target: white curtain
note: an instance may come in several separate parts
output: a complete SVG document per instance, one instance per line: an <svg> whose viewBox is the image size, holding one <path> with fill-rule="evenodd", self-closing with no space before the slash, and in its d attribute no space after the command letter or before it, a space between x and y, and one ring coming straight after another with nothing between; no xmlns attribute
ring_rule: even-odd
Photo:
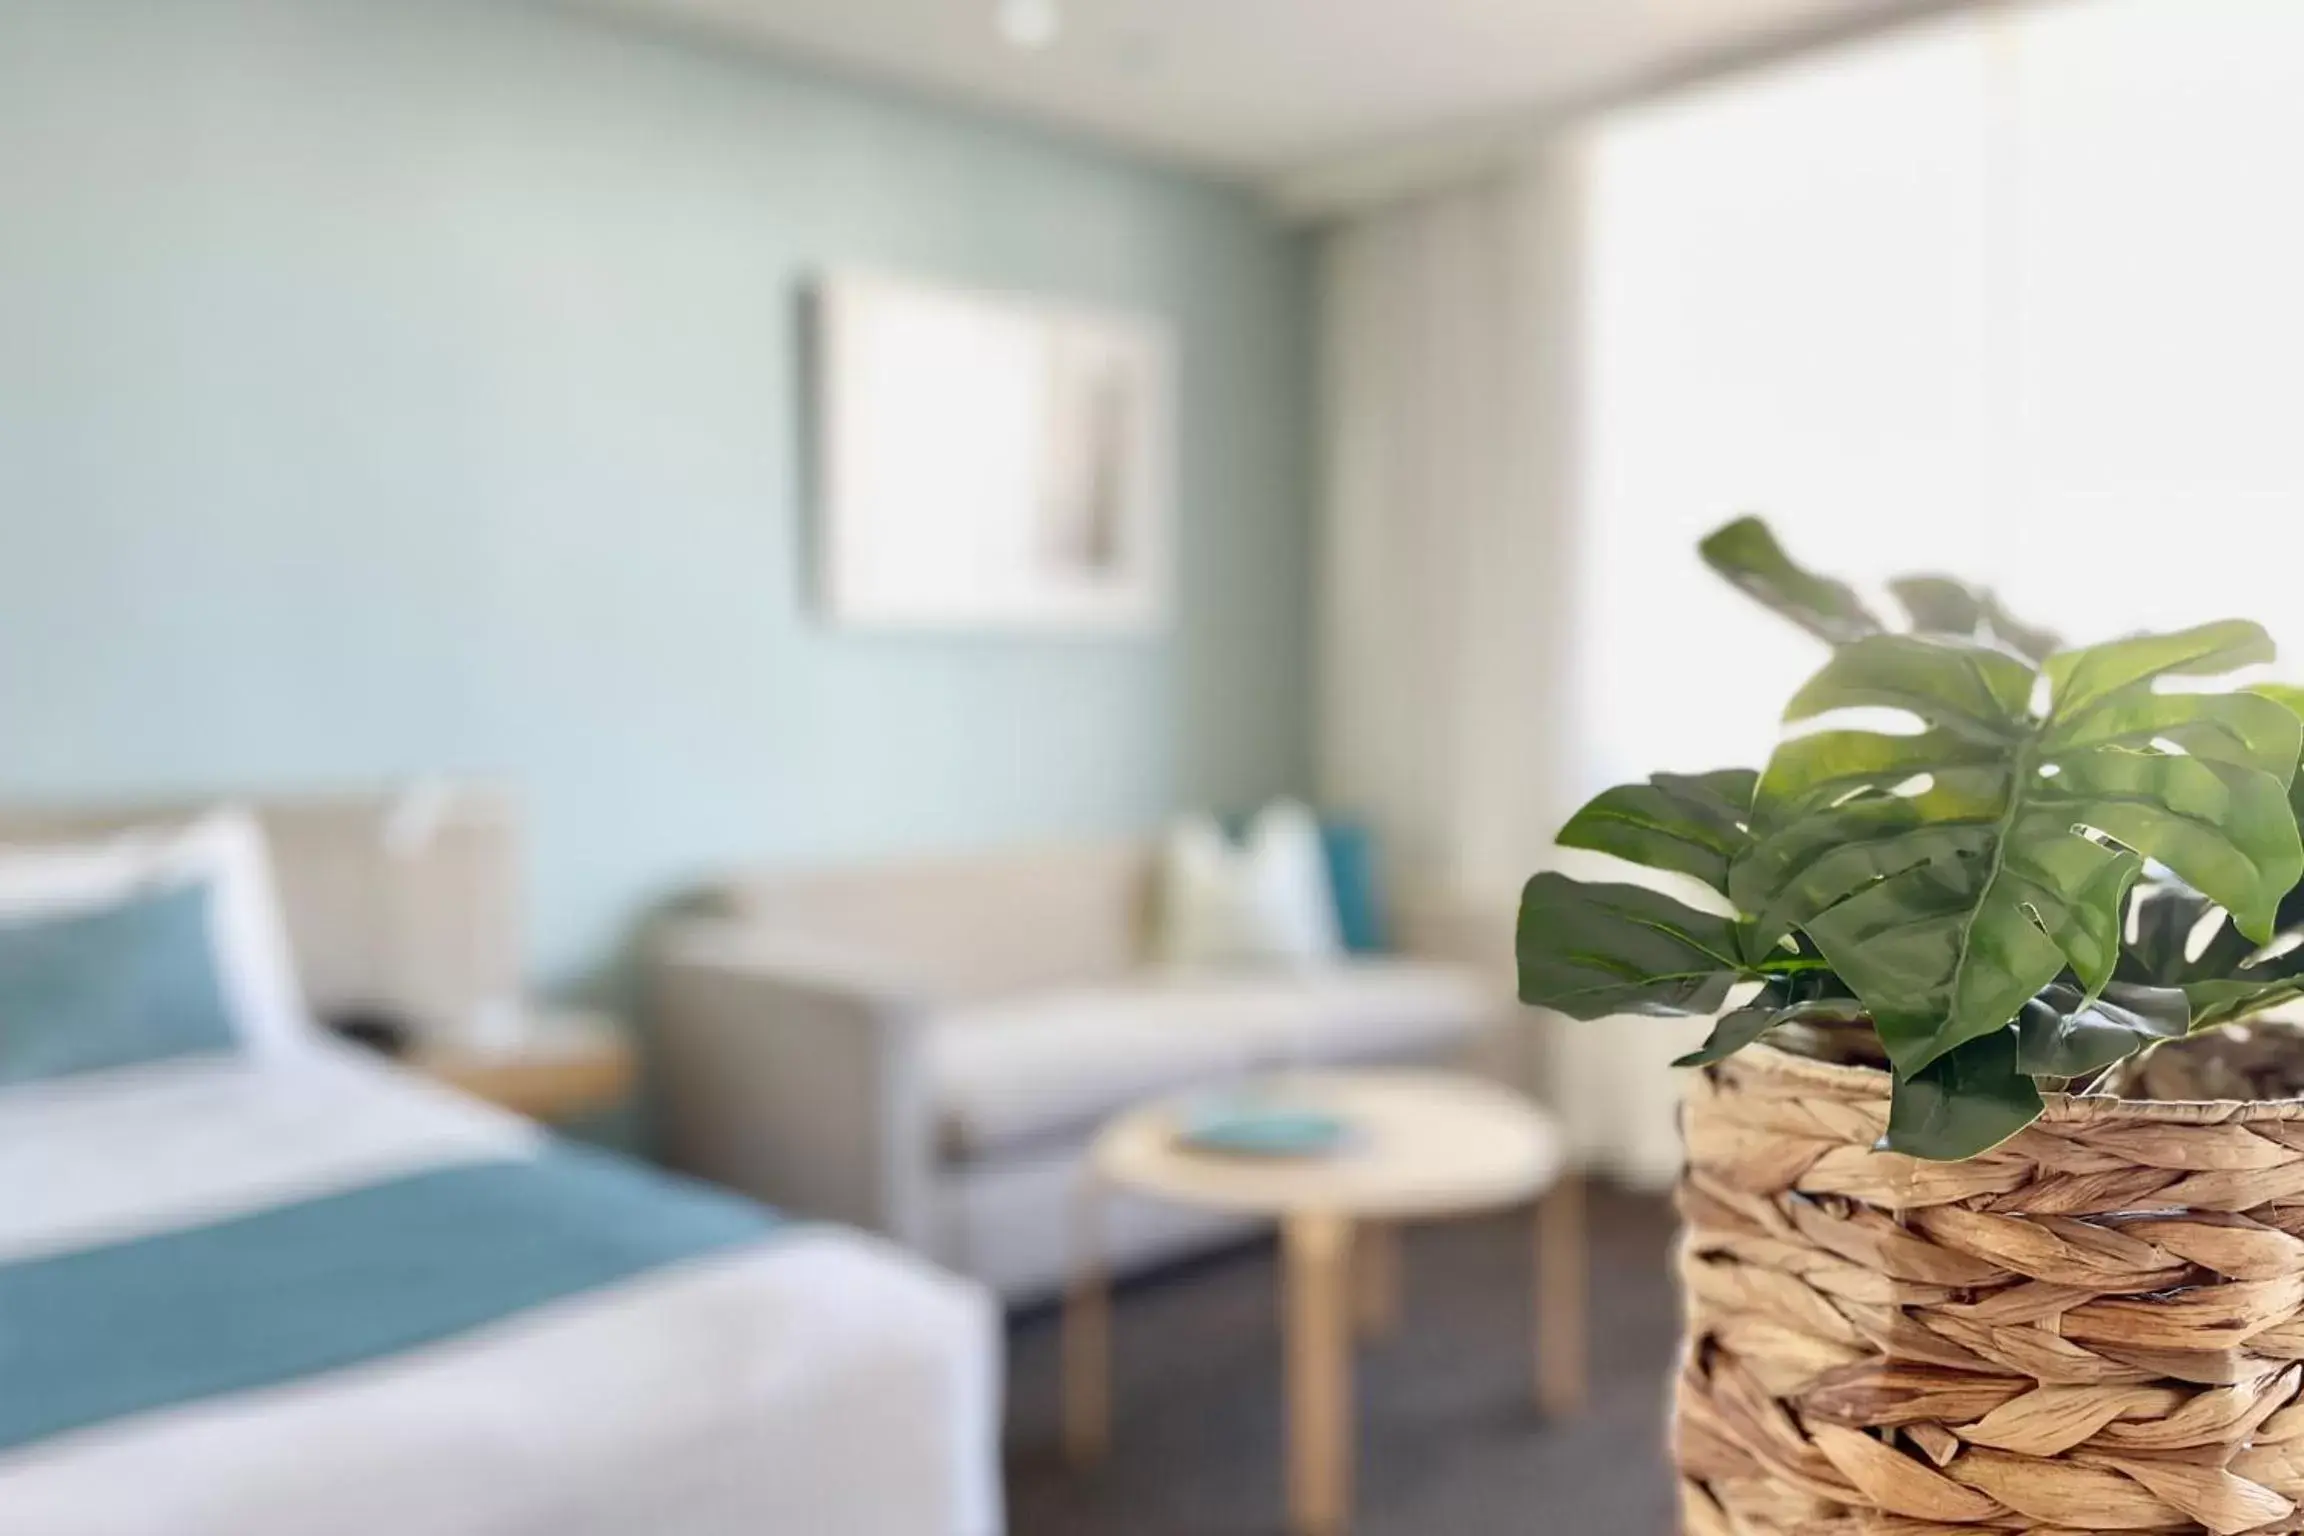
<svg viewBox="0 0 2304 1536"><path fill-rule="evenodd" d="M1579 185L1574 149L1532 150L1509 175L1377 213L1331 231L1323 255L1322 681L1318 747L1324 800L1367 816L1383 836L1389 874L1404 906L1472 913L1500 971L1508 969L1512 913L1521 881L1552 855L1549 840L1591 774L1576 750L1575 372ZM1689 1025L1644 1019L1577 1024L1530 1015L1519 1038L1524 1076L1558 1110L1587 1161L1646 1182L1668 1178L1677 1165L1671 1057L1689 1047Z"/></svg>

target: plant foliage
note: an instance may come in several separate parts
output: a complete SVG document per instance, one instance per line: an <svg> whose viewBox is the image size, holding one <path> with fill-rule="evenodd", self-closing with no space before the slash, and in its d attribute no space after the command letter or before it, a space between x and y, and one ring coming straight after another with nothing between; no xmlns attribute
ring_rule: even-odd
<svg viewBox="0 0 2304 1536"><path fill-rule="evenodd" d="M2304 691L2202 691L2200 682L2273 657L2261 626L2235 620L2075 649L2011 616L1991 593L1933 574L1890 584L1912 627L1890 630L1849 587L1796 566L1761 522L1747 517L1704 540L1703 558L1743 590L1835 647L1784 712L1791 733L1763 769L1668 775L1607 791L1575 814L1558 840L1657 871L1650 883L1605 883L1540 872L1525 888L1517 938L1521 998L1585 1019L1624 1014L1722 1015L1694 1062L1715 1061L1787 1023L1867 1020L1894 1073L1888 1147L1930 1158L1963 1158L2000 1141L2039 1115L2042 1087L2090 1077L2145 1046L2304 995L2304 843L2299 840Z"/></svg>

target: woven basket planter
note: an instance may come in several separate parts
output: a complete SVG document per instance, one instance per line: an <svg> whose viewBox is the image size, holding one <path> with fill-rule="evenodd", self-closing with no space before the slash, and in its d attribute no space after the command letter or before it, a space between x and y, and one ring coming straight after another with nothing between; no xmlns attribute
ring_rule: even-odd
<svg viewBox="0 0 2304 1536"><path fill-rule="evenodd" d="M1674 1445L1687 1536L1949 1536L1982 1531L2061 1533L2304 1530L2304 1102L2194 1104L2053 1098L2042 1121L1969 1163L1933 1164L1869 1150L1887 1123L1882 1076L1753 1047L1697 1075L1684 1116L1689 1161L1680 1190L1687 1342L1677 1386Z"/></svg>

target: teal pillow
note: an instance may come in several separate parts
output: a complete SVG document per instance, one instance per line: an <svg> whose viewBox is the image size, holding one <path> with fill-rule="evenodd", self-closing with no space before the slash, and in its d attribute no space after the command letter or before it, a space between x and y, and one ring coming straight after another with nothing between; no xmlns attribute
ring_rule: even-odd
<svg viewBox="0 0 2304 1536"><path fill-rule="evenodd" d="M234 1050L237 1041L218 971L210 914L210 885L204 881L139 895L92 911L0 922L0 1085L24 1083L183 1055Z"/></svg>
<svg viewBox="0 0 2304 1536"><path fill-rule="evenodd" d="M1321 830L1322 843L1336 909L1340 938L1348 954L1382 954L1389 946L1380 892L1374 834L1366 825L1351 821L1322 819Z"/></svg>
<svg viewBox="0 0 2304 1536"><path fill-rule="evenodd" d="M1321 817L1319 827L1325 865L1337 920L1339 938L1345 953L1357 955L1381 954L1389 949L1389 935L1384 914L1374 833L1364 822ZM1245 834L1250 817L1235 812L1219 818L1226 837L1237 843Z"/></svg>

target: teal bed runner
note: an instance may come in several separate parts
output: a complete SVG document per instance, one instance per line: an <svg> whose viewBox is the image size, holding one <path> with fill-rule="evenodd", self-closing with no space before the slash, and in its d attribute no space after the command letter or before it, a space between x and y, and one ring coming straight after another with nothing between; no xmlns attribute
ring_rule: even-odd
<svg viewBox="0 0 2304 1536"><path fill-rule="evenodd" d="M753 1242L777 1228L779 1217L740 1198L662 1175L610 1154L555 1143L536 1157L438 1167L350 1191L110 1245L0 1266L0 1450L133 1413L276 1384L377 1359L455 1335L551 1300L615 1284L665 1264Z"/></svg>

